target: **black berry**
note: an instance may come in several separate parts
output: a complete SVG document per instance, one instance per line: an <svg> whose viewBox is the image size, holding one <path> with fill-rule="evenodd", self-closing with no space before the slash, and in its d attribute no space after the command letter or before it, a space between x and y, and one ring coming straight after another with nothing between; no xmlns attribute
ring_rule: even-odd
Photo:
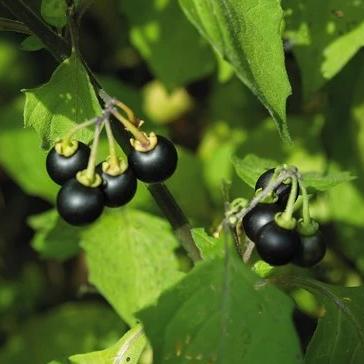
<svg viewBox="0 0 364 364"><path fill-rule="evenodd" d="M283 265L291 262L297 252L300 241L300 235L294 230L288 230L278 226L276 222L274 221L265 226L261 229L256 242L256 248L261 258L268 263L272 265Z"/></svg>
<svg viewBox="0 0 364 364"><path fill-rule="evenodd" d="M111 207L119 207L129 202L134 196L136 192L137 188L137 180L133 171L129 167L121 174L114 176L107 173L102 170L102 166L101 164L97 167L97 171L100 175L103 181L101 188L104 194L104 202L106 206Z"/></svg>
<svg viewBox="0 0 364 364"><path fill-rule="evenodd" d="M255 207L248 213L244 216L243 221L243 226L246 234L248 238L254 242L256 241L260 230L267 224L273 221L276 214L282 210L277 204L264 203L260 203Z"/></svg>
<svg viewBox="0 0 364 364"><path fill-rule="evenodd" d="M322 235L320 231L317 231L314 235L308 236L301 236L300 241L297 252L294 261L295 265L296 264L303 267L308 267L313 266L322 260L326 252L326 245Z"/></svg>
<svg viewBox="0 0 364 364"><path fill-rule="evenodd" d="M176 169L178 157L176 149L172 142L165 138L157 134L157 144L152 150L145 152L138 151L134 149L128 156L129 165L133 170L137 178L142 181L148 183L160 183L167 179L173 174Z"/></svg>
<svg viewBox="0 0 364 364"><path fill-rule="evenodd" d="M280 203L284 204L287 202L291 188L291 184L281 183L274 191L277 196ZM268 170L261 175L256 182L255 188L256 192L259 189L265 189L268 185L270 181L274 174L275 169L273 168Z"/></svg>
<svg viewBox="0 0 364 364"><path fill-rule="evenodd" d="M101 215L104 205L104 196L100 188L88 187L82 184L75 178L66 182L59 191L57 198L57 208L60 215L67 223L74 225L84 225L93 222Z"/></svg>
<svg viewBox="0 0 364 364"><path fill-rule="evenodd" d="M56 183L61 185L72 178L76 175L78 171L85 169L87 166L90 153L90 148L86 145L78 141L78 147L74 154L68 157L66 157L58 153L54 147L50 150L47 156L46 163L46 168L49 175Z"/></svg>

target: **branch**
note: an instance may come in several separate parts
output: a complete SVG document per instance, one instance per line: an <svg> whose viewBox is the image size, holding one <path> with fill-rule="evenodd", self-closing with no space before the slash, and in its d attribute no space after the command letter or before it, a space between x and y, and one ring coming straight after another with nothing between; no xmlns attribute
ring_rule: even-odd
<svg viewBox="0 0 364 364"><path fill-rule="evenodd" d="M190 258L195 262L201 259L199 251L193 240L191 233L191 227L184 213L168 189L164 184L153 184L146 186L158 205L170 223L182 245L187 252ZM62 37L58 36L37 14L20 0L0 0L0 2L4 5L34 33L39 38L54 57L60 62L68 58L71 48ZM121 124L113 120L112 126L115 139L126 154L130 151L129 134L119 125ZM82 60L97 94L102 90L100 85L84 60Z"/></svg>
<svg viewBox="0 0 364 364"><path fill-rule="evenodd" d="M21 0L0 0L1 3L18 19L26 25L31 32L39 38L48 50L59 62L69 57L71 49L62 37L58 36L56 32L44 22L34 10L29 7Z"/></svg>
<svg viewBox="0 0 364 364"><path fill-rule="evenodd" d="M5 18L0 17L0 31L8 31L20 33L30 35L32 34L28 27L27 27L21 22Z"/></svg>

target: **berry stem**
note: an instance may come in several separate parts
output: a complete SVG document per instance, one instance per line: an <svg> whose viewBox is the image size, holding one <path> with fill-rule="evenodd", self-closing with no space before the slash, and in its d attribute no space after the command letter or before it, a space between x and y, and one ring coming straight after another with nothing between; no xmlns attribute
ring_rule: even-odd
<svg viewBox="0 0 364 364"><path fill-rule="evenodd" d="M306 187L304 185L302 181L300 179L299 184L299 185L302 195L302 210L303 224L306 225L310 225L311 223L311 219L309 207L309 200Z"/></svg>
<svg viewBox="0 0 364 364"><path fill-rule="evenodd" d="M111 168L118 168L119 164L119 160L117 155L115 145L115 141L110 124L110 122L107 118L105 121L105 128L108 140L109 149L110 161Z"/></svg>
<svg viewBox="0 0 364 364"><path fill-rule="evenodd" d="M96 165L97 153L99 143L99 139L102 128L104 121L99 121L96 126L95 130L93 143L91 149L91 151L86 172L87 177L91 183L95 180L95 169Z"/></svg>
<svg viewBox="0 0 364 364"><path fill-rule="evenodd" d="M115 105L121 109L125 112L128 118L128 120L136 126L138 125L135 115L131 109L126 105L122 102L118 100L115 100Z"/></svg>
<svg viewBox="0 0 364 364"><path fill-rule="evenodd" d="M149 140L144 133L139 130L134 124L124 117L118 112L114 109L111 109L111 113L122 123L126 130L127 130L132 134L134 138L140 142L142 146L148 147L150 143Z"/></svg>
<svg viewBox="0 0 364 364"><path fill-rule="evenodd" d="M291 189L285 211L283 212L282 217L284 220L289 221L293 218L292 217L294 211L294 207L297 195L298 189L297 177L292 175L291 180Z"/></svg>
<svg viewBox="0 0 364 364"><path fill-rule="evenodd" d="M92 119L87 121L83 123L77 125L71 129L63 139L63 141L65 145L69 145L71 143L73 135L78 132L78 131L88 127L96 123L100 119L98 118L94 118Z"/></svg>

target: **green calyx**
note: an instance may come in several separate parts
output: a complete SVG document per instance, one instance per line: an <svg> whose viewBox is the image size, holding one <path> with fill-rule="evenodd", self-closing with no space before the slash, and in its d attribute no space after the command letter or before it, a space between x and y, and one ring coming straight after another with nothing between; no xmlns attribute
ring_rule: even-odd
<svg viewBox="0 0 364 364"><path fill-rule="evenodd" d="M126 171L128 167L128 163L123 159L117 157L115 158L111 157L113 156L108 156L106 160L102 164L102 170L109 175L113 176L117 176L122 174Z"/></svg>
<svg viewBox="0 0 364 364"><path fill-rule="evenodd" d="M82 185L89 187L96 188L100 186L102 182L102 179L100 175L96 173L95 173L91 179L86 170L84 170L77 173L76 178Z"/></svg>
<svg viewBox="0 0 364 364"><path fill-rule="evenodd" d="M297 222L295 218L293 217L286 217L288 216L284 213L277 213L275 216L275 221L277 224L279 226L284 229L289 230L294 230L297 224Z"/></svg>
<svg viewBox="0 0 364 364"><path fill-rule="evenodd" d="M316 234L319 229L319 223L312 219L311 218L309 222L305 222L304 219L300 218L297 224L297 230L301 236L311 236Z"/></svg>
<svg viewBox="0 0 364 364"><path fill-rule="evenodd" d="M57 153L65 157L70 157L75 154L78 149L78 146L79 144L77 140L60 140L58 141L57 141L54 147Z"/></svg>

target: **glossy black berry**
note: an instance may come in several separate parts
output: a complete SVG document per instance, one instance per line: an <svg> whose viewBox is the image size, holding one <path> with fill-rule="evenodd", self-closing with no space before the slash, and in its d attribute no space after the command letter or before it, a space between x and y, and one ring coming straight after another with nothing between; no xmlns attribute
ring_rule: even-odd
<svg viewBox="0 0 364 364"><path fill-rule="evenodd" d="M256 242L256 248L261 258L268 263L272 265L283 265L291 262L296 254L300 243L300 235L294 230L288 230L282 228L274 221L265 226L261 229Z"/></svg>
<svg viewBox="0 0 364 364"><path fill-rule="evenodd" d="M133 170L137 178L142 181L148 183L157 183L162 182L170 177L174 172L176 170L178 157L176 149L172 142L165 138L157 134L157 139L158 141L156 145L152 150L145 152L138 151L134 149L128 156L129 165Z"/></svg>
<svg viewBox="0 0 364 364"><path fill-rule="evenodd" d="M75 178L66 182L59 191L57 198L57 208L60 215L65 221L72 225L84 225L95 221L102 213L104 206L104 196L100 188L88 187L82 184Z"/></svg>
<svg viewBox="0 0 364 364"><path fill-rule="evenodd" d="M280 203L284 204L287 202L291 188L291 184L281 183L274 191L278 198ZM273 168L268 170L261 175L256 182L255 188L256 192L259 189L263 189L267 187L270 181L273 176L275 169Z"/></svg>
<svg viewBox="0 0 364 364"><path fill-rule="evenodd" d="M134 173L131 168L127 168L122 174L114 176L107 173L102 170L102 166L101 164L97 166L97 171L101 177L103 181L101 188L104 194L104 204L109 207L119 207L129 202L134 196L136 192L137 188L137 180Z"/></svg>
<svg viewBox="0 0 364 364"><path fill-rule="evenodd" d="M326 252L326 245L323 236L319 230L314 235L308 236L301 236L300 241L299 247L294 260L294 263L300 266L304 267L308 267L313 266L318 263L322 260Z"/></svg>
<svg viewBox="0 0 364 364"><path fill-rule="evenodd" d="M244 216L243 221L243 226L246 234L248 238L254 242L257 240L258 234L261 229L267 224L273 221L276 214L281 211L280 206L276 204L264 203L260 203L248 213Z"/></svg>
<svg viewBox="0 0 364 364"><path fill-rule="evenodd" d="M78 147L74 154L68 157L66 157L58 153L54 147L50 150L47 156L46 163L46 168L49 175L56 183L61 185L72 178L76 175L78 171L85 169L87 166L90 153L90 148L86 145L78 141Z"/></svg>

